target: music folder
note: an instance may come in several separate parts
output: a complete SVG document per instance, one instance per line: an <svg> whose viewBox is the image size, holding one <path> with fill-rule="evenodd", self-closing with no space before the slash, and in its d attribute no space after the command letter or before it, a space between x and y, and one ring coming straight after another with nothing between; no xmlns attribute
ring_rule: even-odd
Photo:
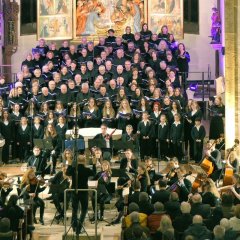
<svg viewBox="0 0 240 240"><path fill-rule="evenodd" d="M112 168L112 177L119 177L128 178L128 174L127 176L126 171L125 169L120 169Z"/></svg>
<svg viewBox="0 0 240 240"><path fill-rule="evenodd" d="M102 139L89 139L88 142L88 147L90 148L97 147L101 149L106 148L106 142Z"/></svg>
<svg viewBox="0 0 240 240"><path fill-rule="evenodd" d="M85 150L85 144L84 139L78 139L76 140L65 140L64 145L65 145L65 149L69 148L69 149L73 150L75 147L75 143L78 151L81 150Z"/></svg>
<svg viewBox="0 0 240 240"><path fill-rule="evenodd" d="M134 144L132 140L128 141L116 140L118 141L113 141L113 149L119 150L123 150L130 149L133 151L135 148Z"/></svg>
<svg viewBox="0 0 240 240"><path fill-rule="evenodd" d="M34 142L34 146L37 146L42 149L47 150L51 150L53 149L53 145L51 140L45 139L34 139L33 142Z"/></svg>

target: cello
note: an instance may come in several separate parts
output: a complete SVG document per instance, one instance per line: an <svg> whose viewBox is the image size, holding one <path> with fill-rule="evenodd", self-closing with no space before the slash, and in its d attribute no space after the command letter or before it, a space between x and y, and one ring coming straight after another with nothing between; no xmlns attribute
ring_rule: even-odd
<svg viewBox="0 0 240 240"><path fill-rule="evenodd" d="M232 185L233 183L233 176L234 172L233 167L230 162L230 157L232 152L236 150L235 149L239 144L239 140L237 139L235 139L235 143L234 145L229 151L225 165L225 170L223 180L223 186Z"/></svg>
<svg viewBox="0 0 240 240"><path fill-rule="evenodd" d="M203 170L205 173L206 174L202 174L198 173L193 183L192 184L192 192L196 192L198 188L202 186L202 185L209 176L213 173L214 169L214 165L208 158L206 154L203 159L199 165ZM212 149L212 147L219 141L218 139L213 141L208 141L208 144L210 144L209 148L208 146L208 151Z"/></svg>

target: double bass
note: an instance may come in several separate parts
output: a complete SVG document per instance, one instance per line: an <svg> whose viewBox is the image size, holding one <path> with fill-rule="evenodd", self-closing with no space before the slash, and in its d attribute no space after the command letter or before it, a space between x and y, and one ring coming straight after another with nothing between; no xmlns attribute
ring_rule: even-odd
<svg viewBox="0 0 240 240"><path fill-rule="evenodd" d="M223 180L223 186L232 185L233 183L233 178L234 170L232 165L231 167L230 158L231 154L239 144L239 140L237 139L235 139L235 143L233 147L229 150L227 158L225 165L225 170Z"/></svg>
<svg viewBox="0 0 240 240"><path fill-rule="evenodd" d="M199 165L204 172L204 174L200 173L198 173L193 183L192 184L192 192L196 192L198 188L202 186L202 185L209 176L213 173L214 169L214 164L208 158L206 154L203 159ZM209 150L220 140L217 139L210 143L209 141L210 147L208 147L208 151Z"/></svg>

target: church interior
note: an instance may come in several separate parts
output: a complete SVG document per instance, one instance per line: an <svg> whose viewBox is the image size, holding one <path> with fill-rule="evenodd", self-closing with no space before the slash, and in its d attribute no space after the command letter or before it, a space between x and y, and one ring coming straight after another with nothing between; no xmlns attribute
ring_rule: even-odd
<svg viewBox="0 0 240 240"><path fill-rule="evenodd" d="M0 0L0 240L51 240L55 239L134 240L240 240L240 119L239 115L240 103L240 37L240 1L234 0Z"/></svg>

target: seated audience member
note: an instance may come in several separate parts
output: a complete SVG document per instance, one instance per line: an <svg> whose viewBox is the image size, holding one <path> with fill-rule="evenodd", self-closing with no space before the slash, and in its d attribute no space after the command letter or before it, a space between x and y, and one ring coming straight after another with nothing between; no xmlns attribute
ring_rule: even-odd
<svg viewBox="0 0 240 240"><path fill-rule="evenodd" d="M231 228L229 219L223 218L220 222L220 226L222 226L225 230L225 240L235 240L237 237L238 233Z"/></svg>
<svg viewBox="0 0 240 240"><path fill-rule="evenodd" d="M133 202L139 205L139 198L141 186L141 184L137 179L135 182L134 180L133 188L134 192L128 197L128 202L129 204Z"/></svg>
<svg viewBox="0 0 240 240"><path fill-rule="evenodd" d="M159 202L156 202L154 205L154 212L148 216L148 221L147 225L149 229L151 234L154 234L157 230L160 224L160 222L162 218L165 214L164 207L163 203Z"/></svg>
<svg viewBox="0 0 240 240"><path fill-rule="evenodd" d="M222 226L218 225L216 225L213 230L214 238L214 240L224 240L225 238L225 230Z"/></svg>
<svg viewBox="0 0 240 240"><path fill-rule="evenodd" d="M146 227L141 226L139 218L140 218L139 213L134 211L130 215L130 219L132 223L130 227L126 228L123 233L123 239L126 240L132 239L136 239L136 235L135 234L140 232L141 233L142 233L140 237L145 236L143 237L148 237L149 235L149 229ZM142 232L139 231L142 230ZM140 239L142 239L141 237Z"/></svg>
<svg viewBox="0 0 240 240"><path fill-rule="evenodd" d="M221 208L219 207L215 207L217 208L213 209L211 216L206 220L204 222L207 227L210 231L214 231L213 230L215 226L220 224L220 221L223 217L223 213Z"/></svg>
<svg viewBox="0 0 240 240"><path fill-rule="evenodd" d="M171 234L172 232L174 236L174 229L172 225L172 222L169 216L165 215L161 218L161 219L159 227L156 232L152 237L152 240L167 239L175 239L171 237L173 235ZM169 236L170 234L170 238L167 238L167 236Z"/></svg>
<svg viewBox="0 0 240 240"><path fill-rule="evenodd" d="M139 208L137 204L136 203L132 203L129 205L128 212L129 210L129 215L127 215L127 216L123 218L122 223L122 229L124 229L129 227L133 224L132 223L130 215L133 212L139 212ZM147 225L147 215L143 213L139 213L139 222L141 226L146 227Z"/></svg>
<svg viewBox="0 0 240 240"><path fill-rule="evenodd" d="M11 231L16 232L18 232L19 228L19 224L22 219L23 219L24 215L24 211L17 205L18 197L17 195L11 195L11 197L10 197L6 207L4 209L4 213L5 217L9 219L10 221L10 227Z"/></svg>
<svg viewBox="0 0 240 240"><path fill-rule="evenodd" d="M240 231L240 204L238 204L235 206L234 213L234 217L230 218L230 227L235 231Z"/></svg>
<svg viewBox="0 0 240 240"><path fill-rule="evenodd" d="M233 200L234 200L232 195L230 194L223 194L221 200L222 198L221 205L222 210L223 214L223 217L228 219L234 216L234 209Z"/></svg>
<svg viewBox="0 0 240 240"><path fill-rule="evenodd" d="M210 210L211 212L210 205L208 204L203 204L202 202L202 198L200 194L197 193L193 195L191 199L192 203L191 208L191 214L192 216L197 215L199 215L203 217L203 219L207 219L210 215Z"/></svg>
<svg viewBox="0 0 240 240"><path fill-rule="evenodd" d="M182 214L181 215L176 217L173 222L173 226L175 230L177 235L180 236L192 223L192 215L190 214L191 208L191 207L190 203L186 202L182 202L180 208Z"/></svg>
<svg viewBox="0 0 240 240"><path fill-rule="evenodd" d="M167 189L166 191L166 186L167 186L165 181L159 180L159 190L155 191L155 192L152 196L152 197L151 201L153 205L156 202L162 202L164 205L169 199L170 193Z"/></svg>
<svg viewBox="0 0 240 240"><path fill-rule="evenodd" d="M145 192L140 192L139 197L139 212L148 215L152 214L154 210L153 205L150 203L148 194Z"/></svg>
<svg viewBox="0 0 240 240"><path fill-rule="evenodd" d="M189 236L187 235L191 235L195 238L193 239L201 240L212 239L212 237L211 233L203 223L203 219L202 216L198 215L195 215L193 218L192 225L189 226L184 232L184 237Z"/></svg>
<svg viewBox="0 0 240 240"><path fill-rule="evenodd" d="M2 218L0 221L0 239L5 240L13 240L13 233L10 229L10 220L7 218Z"/></svg>
<svg viewBox="0 0 240 240"><path fill-rule="evenodd" d="M178 196L179 195L175 192L173 192L170 194L169 201L165 203L165 208L166 212L170 217L173 221L177 216L181 215L180 204Z"/></svg>

